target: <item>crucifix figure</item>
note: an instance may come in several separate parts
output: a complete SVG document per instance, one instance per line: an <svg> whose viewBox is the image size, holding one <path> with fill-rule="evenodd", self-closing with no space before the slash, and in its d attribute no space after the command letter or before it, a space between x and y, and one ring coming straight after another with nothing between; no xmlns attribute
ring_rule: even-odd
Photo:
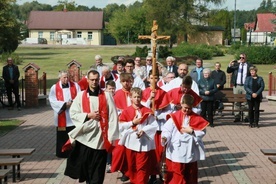
<svg viewBox="0 0 276 184"><path fill-rule="evenodd" d="M138 36L138 39L150 39L151 41L152 60L152 75L155 76L156 76L156 45L157 45L156 40L166 40L170 39L170 36L159 36L157 35L158 25L156 20L153 20L153 25L151 29L151 35L142 35ZM153 81L151 85L153 90L155 90L155 84ZM154 106L154 101L153 99L152 106L153 108ZM158 75L157 78L159 77Z"/></svg>

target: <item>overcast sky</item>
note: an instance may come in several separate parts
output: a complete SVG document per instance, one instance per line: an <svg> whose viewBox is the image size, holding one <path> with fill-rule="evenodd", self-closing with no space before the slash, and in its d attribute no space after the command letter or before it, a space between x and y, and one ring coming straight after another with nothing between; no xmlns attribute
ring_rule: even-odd
<svg viewBox="0 0 276 184"><path fill-rule="evenodd" d="M102 8L106 6L107 4L116 3L120 5L120 4L124 4L128 5L133 3L137 0L75 0L76 4L78 5L82 5L87 6L90 8L93 6L100 8ZM262 1L263 0L236 0L236 9L239 10L248 10L257 9ZM235 0L225 0L225 3L220 7L217 8L226 8L229 10L234 10L235 4ZM37 0L39 3L55 5L57 4L58 0ZM17 4L21 5L26 2L32 2L32 0L17 0ZM71 0L67 0L69 1Z"/></svg>

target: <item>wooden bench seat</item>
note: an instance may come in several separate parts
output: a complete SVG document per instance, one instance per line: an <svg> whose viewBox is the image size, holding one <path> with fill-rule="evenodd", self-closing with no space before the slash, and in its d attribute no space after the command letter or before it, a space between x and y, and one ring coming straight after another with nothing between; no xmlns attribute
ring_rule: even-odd
<svg viewBox="0 0 276 184"><path fill-rule="evenodd" d="M241 120L243 121L244 117L243 112L248 112L249 110L241 107L240 109L235 109L235 103L242 103L240 104L247 102L246 95L244 94L233 94L233 92L232 88L227 88L229 89L220 90L218 95L219 95L224 106L225 107L231 107L229 108L225 108L219 111L233 112L231 113L234 114L234 112L240 112L241 116ZM259 110L259 112L264 112L264 110Z"/></svg>
<svg viewBox="0 0 276 184"><path fill-rule="evenodd" d="M12 172L13 178L13 182L16 182L16 173L17 171L18 179L20 179L20 166L19 169L18 168L16 172L16 166L20 165L20 164L23 160L23 158L0 158L0 169L3 165L4 169L7 169L8 166L12 166Z"/></svg>
<svg viewBox="0 0 276 184"><path fill-rule="evenodd" d="M19 158L23 155L31 155L35 150L35 148L22 148L18 149L0 149L0 156L12 156L14 158ZM20 164L18 164L17 167L17 177L20 178Z"/></svg>
<svg viewBox="0 0 276 184"><path fill-rule="evenodd" d="M0 156L5 156L20 157L22 155L31 155L35 150L35 148L29 148L25 149L25 148L23 149L0 149Z"/></svg>
<svg viewBox="0 0 276 184"><path fill-rule="evenodd" d="M276 156L274 157L268 157L268 158L272 163L276 164Z"/></svg>
<svg viewBox="0 0 276 184"><path fill-rule="evenodd" d="M265 155L276 155L276 149L260 149L261 152Z"/></svg>
<svg viewBox="0 0 276 184"><path fill-rule="evenodd" d="M4 182L7 183L7 177L8 173L12 170L8 169L0 169L0 184L2 184L2 179L4 179Z"/></svg>

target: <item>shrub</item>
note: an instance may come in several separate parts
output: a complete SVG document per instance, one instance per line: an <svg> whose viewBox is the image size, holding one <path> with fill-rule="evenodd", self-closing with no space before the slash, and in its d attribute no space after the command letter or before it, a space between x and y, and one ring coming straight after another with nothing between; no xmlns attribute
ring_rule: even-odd
<svg viewBox="0 0 276 184"><path fill-rule="evenodd" d="M170 50L168 46L159 46L158 52L159 56L159 58L167 58L167 57L172 55L172 51Z"/></svg>
<svg viewBox="0 0 276 184"><path fill-rule="evenodd" d="M276 60L276 53L274 49L273 51L273 48L269 46L252 46L248 47L240 47L240 49L236 51L235 56L238 60L240 53L244 53L247 55L247 59L250 63L255 64L274 64Z"/></svg>
<svg viewBox="0 0 276 184"><path fill-rule="evenodd" d="M139 57L147 57L148 56L148 52L150 49L146 46L143 47L143 48L136 46L136 50L134 54L131 56L136 57L136 56Z"/></svg>
<svg viewBox="0 0 276 184"><path fill-rule="evenodd" d="M1 61L2 63L6 63L7 60L10 56L13 60L14 64L19 65L23 62L23 58L18 55L19 54L11 53L11 54L7 52L3 52L5 53L2 53Z"/></svg>
<svg viewBox="0 0 276 184"><path fill-rule="evenodd" d="M172 50L174 56L180 56L178 57L185 56L194 56L199 57L203 59L212 59L213 55L213 53L212 49L208 48L210 47L206 45L192 45L185 43L183 43L174 48Z"/></svg>

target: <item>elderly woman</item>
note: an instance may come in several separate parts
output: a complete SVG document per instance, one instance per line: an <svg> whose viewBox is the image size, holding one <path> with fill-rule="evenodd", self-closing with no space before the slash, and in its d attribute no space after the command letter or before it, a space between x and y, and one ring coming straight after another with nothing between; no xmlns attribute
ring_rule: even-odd
<svg viewBox="0 0 276 184"><path fill-rule="evenodd" d="M205 68L204 70L203 68L203 78L201 78L198 82L199 94L203 100L201 103L201 110L202 108L201 115L202 117L209 121L211 127L214 127L213 120L213 113L214 99L214 95L218 90L215 81L210 77L211 71L209 68Z"/></svg>
<svg viewBox="0 0 276 184"><path fill-rule="evenodd" d="M249 113L249 123L250 121L249 127L253 128L254 127L260 128L259 127L259 111L260 103L262 100L262 92L264 89L265 85L262 77L258 76L257 73L258 69L254 66L253 66L249 68L249 69L251 76L248 76L245 81L244 86L245 92L246 90L246 98L248 103Z"/></svg>

